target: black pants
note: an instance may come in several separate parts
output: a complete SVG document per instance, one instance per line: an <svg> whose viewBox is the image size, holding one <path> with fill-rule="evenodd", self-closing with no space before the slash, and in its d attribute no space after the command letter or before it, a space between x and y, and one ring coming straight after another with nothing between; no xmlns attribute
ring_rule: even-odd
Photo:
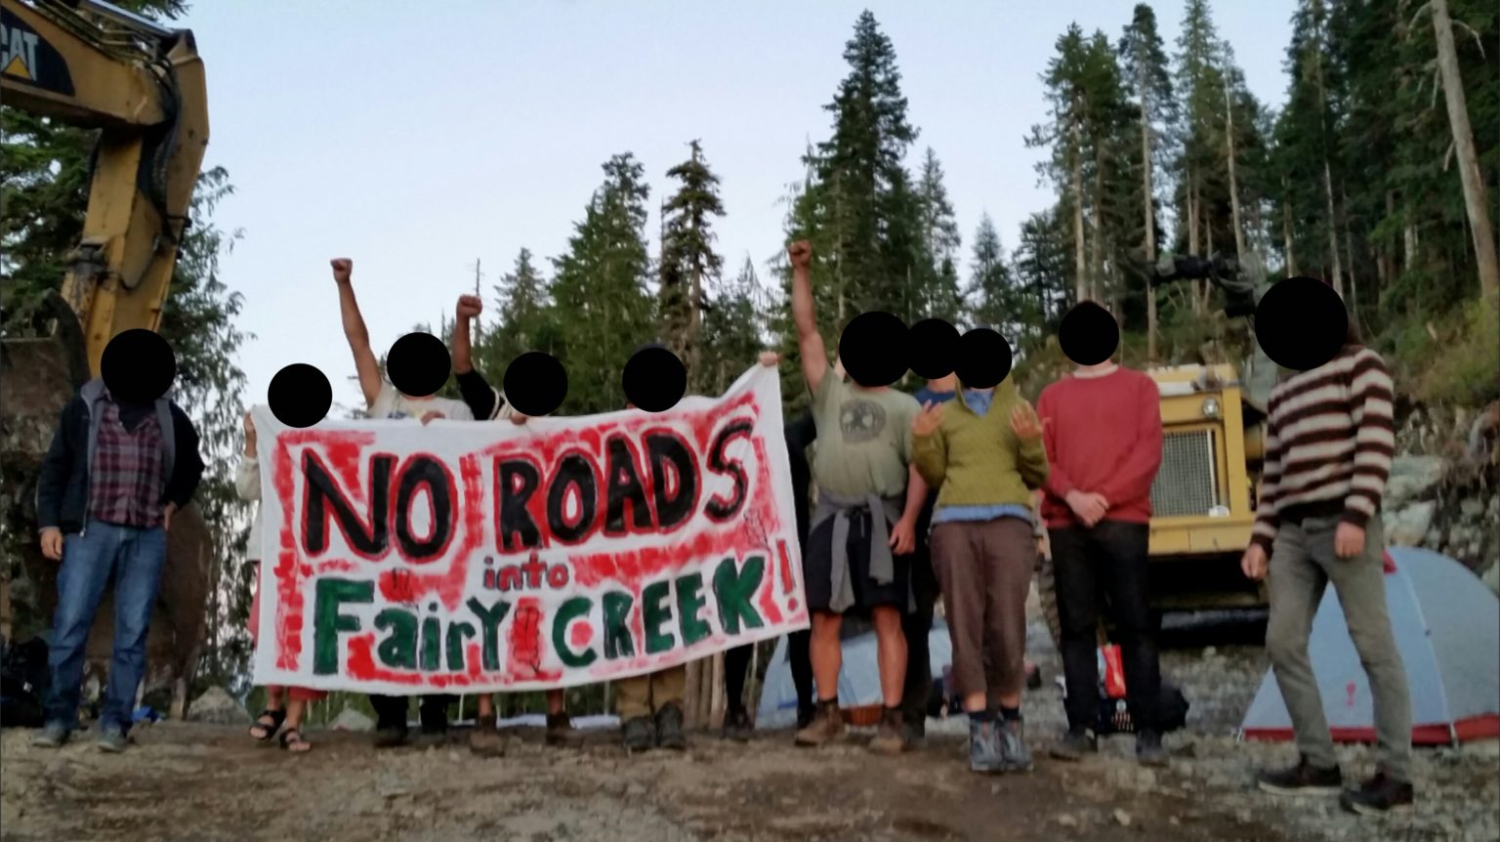
<svg viewBox="0 0 1500 842"><path fill-rule="evenodd" d="M908 726L919 728L925 726L928 704L933 682L930 655L930 638L936 602L940 594L940 589L931 560L925 534L919 533L918 544L911 563L911 581L916 610L902 614L902 627L907 646L907 662L902 701L903 719Z"/></svg>
<svg viewBox="0 0 1500 842"><path fill-rule="evenodd" d="M810 657L810 630L804 630L788 634L788 660L797 694L799 711L809 709L813 706L813 678ZM745 645L726 651L725 656L725 680L728 711L732 713L745 711L744 689L752 656L753 645Z"/></svg>
<svg viewBox="0 0 1500 842"><path fill-rule="evenodd" d="M1130 715L1138 730L1158 730L1161 691L1159 658L1149 605L1148 525L1104 520L1091 529L1078 526L1049 530L1062 635L1061 645L1067 688L1065 707L1071 729L1093 729L1098 717L1097 629L1102 595L1108 594L1108 608L1122 655Z"/></svg>
<svg viewBox="0 0 1500 842"><path fill-rule="evenodd" d="M408 727L409 697L401 696L390 696L370 694L369 699L376 713L378 730L396 730L405 731ZM419 718L423 732L440 732L446 730L448 722L448 705L456 699L450 695L423 695L419 707Z"/></svg>

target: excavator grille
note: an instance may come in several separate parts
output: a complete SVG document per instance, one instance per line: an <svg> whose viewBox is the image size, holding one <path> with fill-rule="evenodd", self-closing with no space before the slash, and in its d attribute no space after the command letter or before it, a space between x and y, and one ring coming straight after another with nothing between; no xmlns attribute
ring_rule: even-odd
<svg viewBox="0 0 1500 842"><path fill-rule="evenodd" d="M1215 448L1217 443L1214 429L1181 432L1166 432L1163 441L1163 459L1151 490L1152 516L1160 517L1209 515L1219 503L1217 487Z"/></svg>

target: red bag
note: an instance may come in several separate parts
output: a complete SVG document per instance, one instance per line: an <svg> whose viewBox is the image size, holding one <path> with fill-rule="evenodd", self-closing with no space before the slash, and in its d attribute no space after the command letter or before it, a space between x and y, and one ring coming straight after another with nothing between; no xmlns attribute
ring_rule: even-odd
<svg viewBox="0 0 1500 842"><path fill-rule="evenodd" d="M1118 699L1126 697L1126 687L1121 652L1119 645L1110 644L1101 648L1104 662L1104 672L1103 679L1106 693L1110 699Z"/></svg>

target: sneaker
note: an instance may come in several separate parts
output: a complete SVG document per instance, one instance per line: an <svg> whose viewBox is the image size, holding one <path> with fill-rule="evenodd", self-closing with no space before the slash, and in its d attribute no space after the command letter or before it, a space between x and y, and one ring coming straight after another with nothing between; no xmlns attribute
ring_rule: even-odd
<svg viewBox="0 0 1500 842"><path fill-rule="evenodd" d="M376 729L374 740L374 747L378 749L391 748L402 746L408 741L409 733L406 728L394 727L384 727Z"/></svg>
<svg viewBox="0 0 1500 842"><path fill-rule="evenodd" d="M498 731L496 716L478 717L469 737L469 748L473 754L484 757L502 757L505 753L505 740Z"/></svg>
<svg viewBox="0 0 1500 842"><path fill-rule="evenodd" d="M1412 809L1414 804L1414 792L1412 784L1388 777L1381 771L1356 791L1347 791L1342 794L1340 802L1345 809L1361 815L1379 815L1394 811L1407 811Z"/></svg>
<svg viewBox="0 0 1500 842"><path fill-rule="evenodd" d="M1080 761L1084 755L1097 753L1098 749L1097 738L1090 732L1085 729L1071 729L1050 749L1050 756L1059 760L1071 762Z"/></svg>
<svg viewBox="0 0 1500 842"><path fill-rule="evenodd" d="M794 744L804 747L816 747L840 740L845 736L846 728L838 703L835 699L834 701L819 702L817 714L808 725L797 732Z"/></svg>
<svg viewBox="0 0 1500 842"><path fill-rule="evenodd" d="M876 736L869 745L870 750L879 754L894 755L899 754L906 750L906 727L903 715L899 708L885 708Z"/></svg>
<svg viewBox="0 0 1500 842"><path fill-rule="evenodd" d="M916 750L926 747L926 736L925 732L926 718L924 717L908 719L905 723L905 734L908 750Z"/></svg>
<svg viewBox="0 0 1500 842"><path fill-rule="evenodd" d="M631 753L650 750L656 744L655 724L650 716L641 716L626 720L622 727L623 744L627 751Z"/></svg>
<svg viewBox="0 0 1500 842"><path fill-rule="evenodd" d="M734 710L726 713L722 731L723 739L744 743L749 741L753 727L748 713L743 710Z"/></svg>
<svg viewBox="0 0 1500 842"><path fill-rule="evenodd" d="M684 732L684 715L680 706L674 703L668 703L657 710L655 715L656 735L656 745L661 748L672 750L681 751L686 749L686 740Z"/></svg>
<svg viewBox="0 0 1500 842"><path fill-rule="evenodd" d="M969 723L970 739L969 746L970 771L987 774L1002 771L1003 767L995 724L993 720L983 722L970 719Z"/></svg>
<svg viewBox="0 0 1500 842"><path fill-rule="evenodd" d="M416 746L427 748L441 746L447 743L448 733L446 726L440 728L433 726L422 726L415 741Z"/></svg>
<svg viewBox="0 0 1500 842"><path fill-rule="evenodd" d="M1136 742L1136 754L1139 765L1150 767L1165 767L1169 765L1169 754L1163 745L1160 734L1154 731L1143 731L1138 734Z"/></svg>
<svg viewBox="0 0 1500 842"><path fill-rule="evenodd" d="M1285 770L1262 772L1258 777L1258 785L1261 790L1278 795L1298 796L1319 795L1336 795L1342 791L1342 776L1338 767L1319 769L1310 765L1305 757L1301 757L1297 765Z"/></svg>
<svg viewBox="0 0 1500 842"><path fill-rule="evenodd" d="M59 723L49 723L33 737L31 742L32 746L40 748L58 748L67 743L71 736L71 731Z"/></svg>
<svg viewBox="0 0 1500 842"><path fill-rule="evenodd" d="M582 742L583 734L573 727L569 714L564 712L556 714L548 714L546 722L545 744L555 746L576 746Z"/></svg>
<svg viewBox="0 0 1500 842"><path fill-rule="evenodd" d="M122 753L128 746L128 737L124 731L113 727L107 727L101 729L97 742L98 748L102 751L108 753Z"/></svg>
<svg viewBox="0 0 1500 842"><path fill-rule="evenodd" d="M995 725L1003 770L1010 772L1023 772L1032 770L1032 758L1024 738L1024 722L1019 719L1005 720L998 717Z"/></svg>

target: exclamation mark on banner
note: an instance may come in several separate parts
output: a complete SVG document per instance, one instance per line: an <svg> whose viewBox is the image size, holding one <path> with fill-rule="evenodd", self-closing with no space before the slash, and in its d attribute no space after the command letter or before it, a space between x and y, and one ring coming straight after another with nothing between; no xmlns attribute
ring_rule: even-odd
<svg viewBox="0 0 1500 842"><path fill-rule="evenodd" d="M789 596L793 593L794 582L787 544L784 540L778 540L778 550L780 573L782 584L783 594ZM798 610L798 602L794 596L787 601L788 608L794 612Z"/></svg>

